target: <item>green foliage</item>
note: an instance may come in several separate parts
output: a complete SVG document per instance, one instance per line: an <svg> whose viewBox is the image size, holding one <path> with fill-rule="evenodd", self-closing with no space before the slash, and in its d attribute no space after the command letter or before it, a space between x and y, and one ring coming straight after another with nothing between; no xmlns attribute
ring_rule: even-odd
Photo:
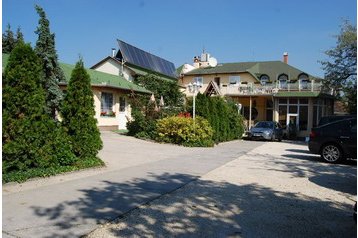
<svg viewBox="0 0 358 238"><path fill-rule="evenodd" d="M158 117L145 111L143 112L137 108L132 109L132 116L134 120L131 121L127 123L128 135L130 136L134 136L138 138L147 139L155 139L156 133L155 131L156 127L156 120Z"/></svg>
<svg viewBox="0 0 358 238"><path fill-rule="evenodd" d="M93 167L99 167L104 165L103 161L98 158L94 157L96 158L88 158L87 160L83 161L79 161L73 165L61 166L54 166L46 168L32 168L25 171L14 171L4 174L2 179L3 183L12 182L23 182L31 178L38 177L46 177L62 173L74 171L88 168Z"/></svg>
<svg viewBox="0 0 358 238"><path fill-rule="evenodd" d="M2 117L3 121L3 149L2 153L3 159L3 174L9 173L13 171L24 171L35 168L48 168L54 166L60 166L74 163L76 159L72 153L68 138L61 128L45 113L45 92L41 86L42 72L40 61L30 46L20 43L13 50L9 56L9 60L4 72L3 79L3 113Z"/></svg>
<svg viewBox="0 0 358 238"><path fill-rule="evenodd" d="M172 80L173 81L168 81L161 79L156 76L152 74L149 74L135 78L134 83L144 87L154 93L157 105L159 105L160 98L163 97L165 103L165 107L172 108L179 107L180 109L183 105L184 95L180 92L179 87L176 81ZM146 95L144 101L144 106L148 101L150 96Z"/></svg>
<svg viewBox="0 0 358 238"><path fill-rule="evenodd" d="M356 104L357 100L356 94L357 86L357 31L356 26L352 25L346 20L342 25L340 34L336 36L337 40L336 47L326 51L326 55L330 58L330 60L321 62L322 66L325 71L325 81L326 86L330 88L335 90L337 98L343 101L348 107L349 112L353 114L357 113Z"/></svg>
<svg viewBox="0 0 358 238"><path fill-rule="evenodd" d="M132 113L133 121L127 122L128 135L134 136L140 138L151 139L155 139L156 135L156 120L160 118L176 115L182 110L183 104L183 94L180 92L179 87L175 81L166 81L161 79L154 75L148 74L149 75L137 77L133 82L144 87L153 92L154 97L155 95L154 101L151 100L151 95L142 95L140 94L132 95L131 99ZM164 107L159 107L161 95L164 100Z"/></svg>
<svg viewBox="0 0 358 238"><path fill-rule="evenodd" d="M209 97L199 93L196 98L196 114L206 118L209 122L214 131L213 140L217 143L236 139L241 138L244 131L243 121L242 116L238 114L237 108L234 102L229 99L224 100L223 98L217 97ZM188 106L192 112L191 104L192 106L192 100L188 100Z"/></svg>
<svg viewBox="0 0 358 238"><path fill-rule="evenodd" d="M11 53L11 52L15 47L18 43L24 43L24 38L20 28L17 28L16 37L15 37L13 32L12 32L10 24L8 24L4 34L2 34L2 53Z"/></svg>
<svg viewBox="0 0 358 238"><path fill-rule="evenodd" d="M35 32L38 36L35 49L36 53L42 61L42 68L44 73L44 77L43 86L46 91L46 110L49 115L54 119L56 119L56 110L58 111L59 106L63 98L63 94L58 85L58 82L65 81L65 77L60 67L58 62L58 58L55 47L55 35L50 33L49 22L44 11L40 6L36 5L35 8L37 12L40 17L38 26Z"/></svg>
<svg viewBox="0 0 358 238"><path fill-rule="evenodd" d="M212 140L213 131L207 120L199 116L195 120L195 124L193 118L181 117L174 116L161 119L157 121L157 141L176 144L192 147L195 146L208 147L214 144Z"/></svg>
<svg viewBox="0 0 358 238"><path fill-rule="evenodd" d="M62 120L63 118L62 124L66 131L70 137L74 154L82 159L90 157L95 157L100 149L102 148L102 143L99 130L97 126L97 120L94 118L95 114L93 94L91 89L90 78L84 67L82 60L80 60L76 65L73 71L67 88L67 92L61 110Z"/></svg>

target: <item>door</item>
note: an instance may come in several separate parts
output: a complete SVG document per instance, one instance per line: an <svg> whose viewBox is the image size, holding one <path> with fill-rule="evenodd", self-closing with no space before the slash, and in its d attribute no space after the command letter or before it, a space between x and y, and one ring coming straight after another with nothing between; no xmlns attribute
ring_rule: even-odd
<svg viewBox="0 0 358 238"><path fill-rule="evenodd" d="M219 88L220 88L220 77L215 77L214 80L215 84L216 83Z"/></svg>
<svg viewBox="0 0 358 238"><path fill-rule="evenodd" d="M298 130L299 132L299 126L298 128L299 122L299 118L298 114L289 114L291 113L287 114L286 127L286 133L289 139L295 139L297 136Z"/></svg>
<svg viewBox="0 0 358 238"><path fill-rule="evenodd" d="M126 98L122 96L120 96L119 99L119 110L118 121L119 119L118 125L118 129L126 129L127 119L126 113L127 111Z"/></svg>

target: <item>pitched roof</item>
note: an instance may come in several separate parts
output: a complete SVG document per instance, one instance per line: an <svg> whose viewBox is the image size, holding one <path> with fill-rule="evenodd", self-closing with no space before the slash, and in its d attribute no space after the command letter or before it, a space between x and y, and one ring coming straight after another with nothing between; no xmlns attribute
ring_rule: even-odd
<svg viewBox="0 0 358 238"><path fill-rule="evenodd" d="M136 47L121 40L117 39L118 44L119 48L116 57L120 60L124 59L124 61L141 68L149 70L159 74L164 75L170 78L176 79L177 76L175 67L173 63L165 59L158 56L152 54Z"/></svg>
<svg viewBox="0 0 358 238"><path fill-rule="evenodd" d="M247 62L227 63L219 64L215 67L198 68L184 74L185 75L197 75L220 74L241 73L245 72L249 73L257 80L259 80L260 76L265 75L269 76L271 82L277 80L278 76L282 74L286 74L290 80L297 80L300 74L306 74L310 80L314 79L315 81L319 79L315 77L288 64L284 63L280 61L263 61L261 62Z"/></svg>
<svg viewBox="0 0 358 238"><path fill-rule="evenodd" d="M99 86L115 88L126 90L134 91L144 93L150 93L152 92L148 90L129 81L128 81L122 77L105 73L90 69L86 69L86 70L90 77L92 86ZM67 82L70 80L72 71L75 67L76 66L68 64L62 63L60 63L60 66L64 73ZM8 62L9 56L9 54L2 54L2 66L3 72Z"/></svg>

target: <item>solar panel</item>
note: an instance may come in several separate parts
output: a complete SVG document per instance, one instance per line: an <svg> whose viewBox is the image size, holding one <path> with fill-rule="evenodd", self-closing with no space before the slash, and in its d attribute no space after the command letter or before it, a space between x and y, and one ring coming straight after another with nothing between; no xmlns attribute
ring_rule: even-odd
<svg viewBox="0 0 358 238"><path fill-rule="evenodd" d="M138 66L172 77L176 77L175 71L176 71L175 67L173 63L164 59L149 53L129 44L124 42L120 40L117 40L119 45L119 49L122 56L125 61Z"/></svg>

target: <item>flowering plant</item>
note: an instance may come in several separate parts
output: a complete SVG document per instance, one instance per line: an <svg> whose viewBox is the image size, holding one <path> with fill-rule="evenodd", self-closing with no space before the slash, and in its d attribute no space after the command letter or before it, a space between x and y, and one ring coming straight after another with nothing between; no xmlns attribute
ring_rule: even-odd
<svg viewBox="0 0 358 238"><path fill-rule="evenodd" d="M100 113L100 116L115 117L116 115L116 113L112 111L107 111L109 112L103 111Z"/></svg>
<svg viewBox="0 0 358 238"><path fill-rule="evenodd" d="M180 112L178 115L178 117L189 118L191 118L191 114L188 112Z"/></svg>

